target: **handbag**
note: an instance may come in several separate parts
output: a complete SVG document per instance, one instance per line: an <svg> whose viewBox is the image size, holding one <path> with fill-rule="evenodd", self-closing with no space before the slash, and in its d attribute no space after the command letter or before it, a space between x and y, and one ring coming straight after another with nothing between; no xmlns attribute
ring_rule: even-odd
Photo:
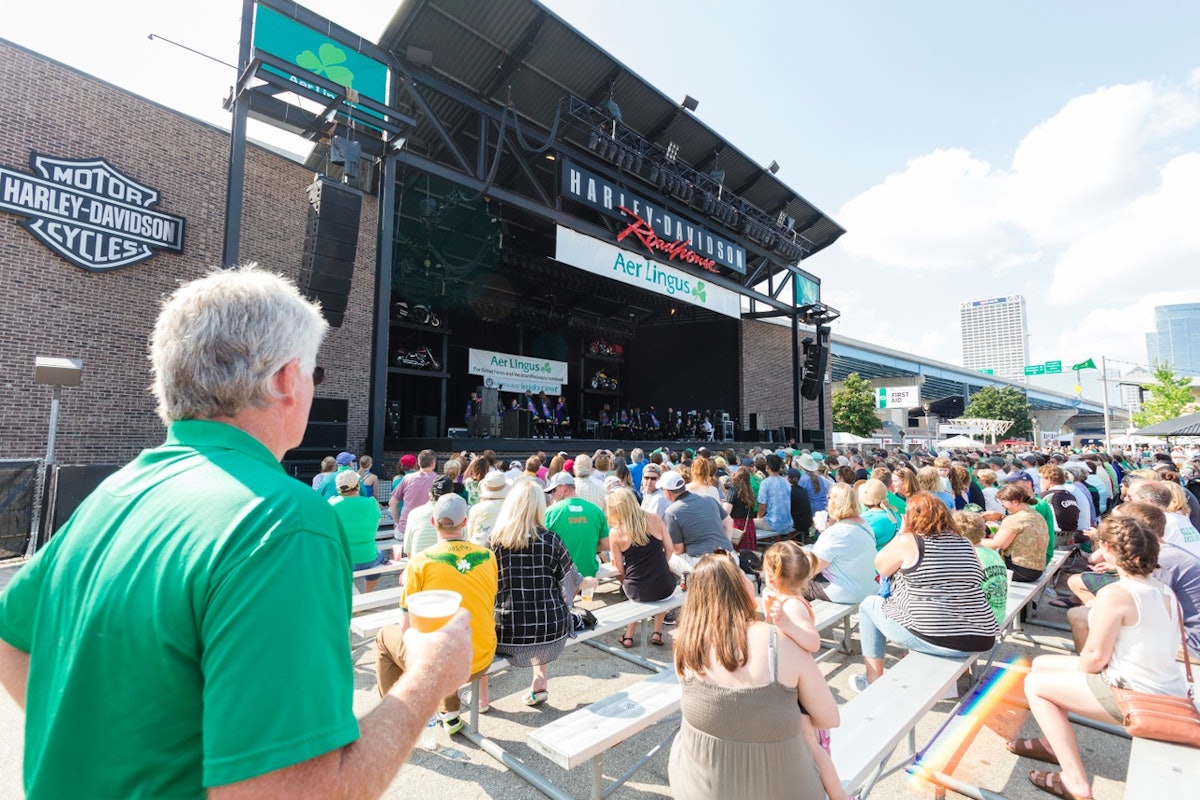
<svg viewBox="0 0 1200 800"><path fill-rule="evenodd" d="M1183 697L1139 692L1117 687L1112 688L1113 695L1124 717L1123 723L1130 736L1200 747L1200 715L1193 701L1194 684L1190 660L1184 661L1188 687L1187 695ZM1177 603L1181 640L1186 652L1186 636L1184 630L1182 609Z"/></svg>

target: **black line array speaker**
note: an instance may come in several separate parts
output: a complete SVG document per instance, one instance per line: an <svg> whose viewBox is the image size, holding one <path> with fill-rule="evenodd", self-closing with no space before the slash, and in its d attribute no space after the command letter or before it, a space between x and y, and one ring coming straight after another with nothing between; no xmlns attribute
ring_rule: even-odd
<svg viewBox="0 0 1200 800"><path fill-rule="evenodd" d="M817 335L815 341L807 341L804 345L803 376L801 384L800 393L803 398L812 401L817 399L821 392L827 367L829 327L823 325L816 328Z"/></svg>
<svg viewBox="0 0 1200 800"><path fill-rule="evenodd" d="M347 307L356 255L363 194L357 190L339 183L325 176L319 176L306 190L309 203L308 218L299 284L302 291L311 299L320 301L325 319L334 327L340 327Z"/></svg>

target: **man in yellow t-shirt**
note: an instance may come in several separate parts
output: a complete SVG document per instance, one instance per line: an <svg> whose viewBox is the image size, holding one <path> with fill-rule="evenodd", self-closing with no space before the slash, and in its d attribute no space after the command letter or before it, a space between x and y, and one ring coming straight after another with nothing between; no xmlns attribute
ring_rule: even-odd
<svg viewBox="0 0 1200 800"><path fill-rule="evenodd" d="M411 558L405 572L404 591L399 606L406 611L402 622L382 628L376 639L376 676L381 697L405 672L405 651L403 634L410 624L406 603L409 595L428 590L450 590L462 595L462 607L470 612L473 656L470 681L481 680L480 697L475 699L482 711L487 705L487 671L494 657L497 641L493 611L498 585L498 565L490 550L462 539L468 511L466 502L460 495L452 493L439 498L433 508L432 519L437 531L437 543ZM462 730L461 705L458 693L445 697L439 706L439 718L450 735Z"/></svg>

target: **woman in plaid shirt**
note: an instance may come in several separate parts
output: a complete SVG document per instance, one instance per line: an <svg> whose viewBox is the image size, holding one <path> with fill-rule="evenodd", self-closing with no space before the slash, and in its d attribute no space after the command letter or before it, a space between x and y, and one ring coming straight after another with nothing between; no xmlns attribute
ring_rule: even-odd
<svg viewBox="0 0 1200 800"><path fill-rule="evenodd" d="M495 554L499 570L499 587L496 598L495 617L498 637L497 652L507 657L513 666L529 666L533 668L531 692L523 701L528 706L540 705L548 699L547 666L559 656L572 629L570 606L582 580L561 538L544 527L545 499L542 488L531 481L519 481L512 489L500 510L491 534L490 545Z"/></svg>

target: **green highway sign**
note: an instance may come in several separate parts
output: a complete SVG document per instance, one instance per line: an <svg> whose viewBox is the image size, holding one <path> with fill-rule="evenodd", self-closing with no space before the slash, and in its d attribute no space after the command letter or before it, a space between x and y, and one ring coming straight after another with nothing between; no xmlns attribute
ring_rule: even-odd
<svg viewBox="0 0 1200 800"><path fill-rule="evenodd" d="M1041 375L1046 374L1046 368L1044 364L1037 364L1035 365L1026 365L1024 368L1024 376Z"/></svg>
<svg viewBox="0 0 1200 800"><path fill-rule="evenodd" d="M1058 360L1054 361L1049 361L1045 362L1045 370L1046 374L1058 374L1062 373L1062 362Z"/></svg>

